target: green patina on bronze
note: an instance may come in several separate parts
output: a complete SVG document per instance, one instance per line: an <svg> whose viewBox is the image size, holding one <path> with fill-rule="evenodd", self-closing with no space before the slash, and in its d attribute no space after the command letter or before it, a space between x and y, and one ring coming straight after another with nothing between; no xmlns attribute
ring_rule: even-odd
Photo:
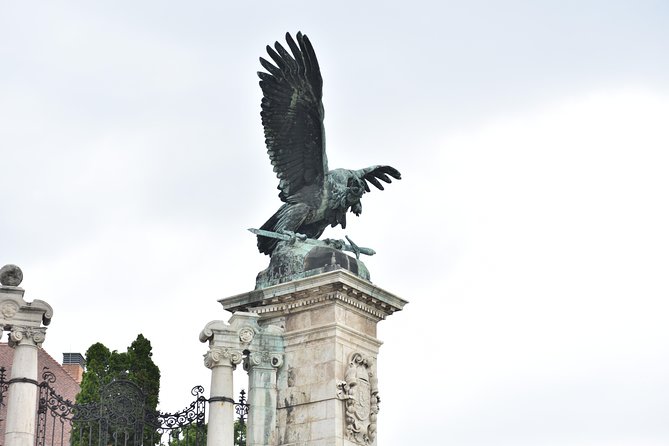
<svg viewBox="0 0 669 446"><path fill-rule="evenodd" d="M325 249L339 252L343 260L349 258L366 269L358 259L352 259L335 248L347 245L345 241L335 241L325 246L305 240L317 240L328 226L346 228L346 212L360 215L362 211L361 197L370 190L369 183L383 191L382 181L388 183L401 177L400 172L391 166L378 165L356 170L342 169L329 170L325 148L324 111L322 100L322 77L314 50L307 36L298 32L295 39L287 32L286 39L290 52L276 41L274 48L267 46L267 51L274 64L260 57L260 63L267 72L258 72L262 91L261 114L268 156L279 181L279 197L285 203L261 226L257 241L259 251L271 257L269 270L273 271L257 283L257 287L264 287L275 280L267 278L285 273L285 277L303 274L310 275L310 270L304 270L305 260L311 257L303 250ZM285 234L286 232L304 235L303 241L289 243L279 237L268 236L268 233ZM357 257L363 252L348 240ZM330 266L322 265L317 268L325 268Z"/></svg>
<svg viewBox="0 0 669 446"><path fill-rule="evenodd" d="M324 245L315 245L306 241L296 240L292 241L279 241L271 257L268 268L260 272L256 279L256 290L274 285L339 269L346 269L361 278L370 281L370 274L363 262L346 254L340 250Z"/></svg>

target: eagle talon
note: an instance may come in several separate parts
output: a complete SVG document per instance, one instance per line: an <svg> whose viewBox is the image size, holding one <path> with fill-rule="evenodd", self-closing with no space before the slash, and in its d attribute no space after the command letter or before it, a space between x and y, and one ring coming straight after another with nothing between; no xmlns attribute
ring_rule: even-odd
<svg viewBox="0 0 669 446"><path fill-rule="evenodd" d="M332 239L328 238L324 240L327 244L338 250L342 250L344 246L345 242L343 240L339 239Z"/></svg>
<svg viewBox="0 0 669 446"><path fill-rule="evenodd" d="M331 247L343 251L354 252L358 259L360 254L364 254L370 256L377 254L373 249L365 247L361 247L357 245L346 235L346 239L352 244L348 244L342 240L333 239L317 240L319 239L310 238L304 234L296 233L289 231L283 230L280 232L269 231L261 229L249 228L248 230L260 237L264 237L274 239L292 244L298 239L307 244Z"/></svg>
<svg viewBox="0 0 669 446"><path fill-rule="evenodd" d="M287 240L288 244L293 245L297 240L301 241L305 241L308 237L304 234L298 233L292 231L286 230L282 230L281 233L286 235L290 237L290 238L291 239Z"/></svg>

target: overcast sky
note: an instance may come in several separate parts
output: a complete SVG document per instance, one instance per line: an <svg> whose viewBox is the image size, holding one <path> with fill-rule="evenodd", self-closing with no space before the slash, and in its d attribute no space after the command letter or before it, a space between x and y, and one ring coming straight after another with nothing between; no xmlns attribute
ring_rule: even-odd
<svg viewBox="0 0 669 446"><path fill-rule="evenodd" d="M330 168L390 164L402 171L403 180L364 196L362 217L350 216L347 231L327 230L325 237L347 236L379 253L365 260L375 284L411 302L403 311L380 323L379 388L382 400L378 432L379 445L530 446L652 446L669 444L669 90L669 4L665 1L537 1L293 2L0 1L0 262L22 266L27 299L46 299L56 310L43 347L60 361L62 351L83 352L96 340L123 351L140 332L151 340L162 375L161 408L173 412L189 402L191 386L210 383L197 333L212 319L229 319L216 300L253 289L256 273L268 265L247 228L260 226L280 205L262 134L256 72L265 45L301 29L311 38L322 70Z"/></svg>

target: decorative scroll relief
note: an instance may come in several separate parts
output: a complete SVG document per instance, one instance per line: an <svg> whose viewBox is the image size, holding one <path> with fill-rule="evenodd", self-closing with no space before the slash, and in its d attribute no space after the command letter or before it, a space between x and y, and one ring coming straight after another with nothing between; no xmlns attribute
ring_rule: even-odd
<svg viewBox="0 0 669 446"><path fill-rule="evenodd" d="M250 369L248 368L257 366L278 368L283 365L283 353L278 352L262 351L252 351L248 357L248 361L245 362L244 367L245 371Z"/></svg>
<svg viewBox="0 0 669 446"><path fill-rule="evenodd" d="M204 356L204 363L205 367L210 368L220 365L227 365L226 361L234 367L242 361L243 355L241 351L225 347L212 347Z"/></svg>
<svg viewBox="0 0 669 446"><path fill-rule="evenodd" d="M27 344L32 345L41 346L45 339L46 328L39 328L20 326L14 326L12 328L9 337L9 345L13 348L19 345Z"/></svg>
<svg viewBox="0 0 669 446"><path fill-rule="evenodd" d="M344 381L337 382L337 397L345 402L345 418L347 439L362 445L368 445L373 444L376 436L377 420L380 399L378 395L377 380L374 373L373 360L358 353L353 353L350 357Z"/></svg>

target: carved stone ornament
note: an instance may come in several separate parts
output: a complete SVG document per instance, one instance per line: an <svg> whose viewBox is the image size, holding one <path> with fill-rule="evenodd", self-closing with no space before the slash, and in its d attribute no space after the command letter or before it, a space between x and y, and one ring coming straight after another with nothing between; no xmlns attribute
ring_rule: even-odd
<svg viewBox="0 0 669 446"><path fill-rule="evenodd" d="M350 357L345 379L337 383L337 397L345 401L345 412L346 434L347 439L361 445L369 445L373 444L376 436L377 420L380 399L378 393L377 380L374 374L372 359L366 357L359 353L353 353Z"/></svg>
<svg viewBox="0 0 669 446"><path fill-rule="evenodd" d="M18 326L13 326L9 338L9 343L10 347L15 347L22 344L30 344L39 346L45 341L45 328L37 328Z"/></svg>
<svg viewBox="0 0 669 446"><path fill-rule="evenodd" d="M257 352L253 351L249 356L248 360L248 364L245 364L245 370L248 370L249 367L260 366L279 368L283 365L283 354L279 352L259 351Z"/></svg>
<svg viewBox="0 0 669 446"><path fill-rule="evenodd" d="M19 305L13 301L5 301L0 307L0 312L4 318L9 319L13 318L17 313L19 309Z"/></svg>
<svg viewBox="0 0 669 446"><path fill-rule="evenodd" d="M241 342L247 344L251 342L253 340L255 333L253 329L249 327L245 327L241 329L240 329L238 335L239 333L239 338Z"/></svg>
<svg viewBox="0 0 669 446"><path fill-rule="evenodd" d="M241 351L225 347L212 347L204 356L204 365L208 368L212 368L218 365L225 365L225 361L228 361L233 367L242 362L243 355Z"/></svg>

